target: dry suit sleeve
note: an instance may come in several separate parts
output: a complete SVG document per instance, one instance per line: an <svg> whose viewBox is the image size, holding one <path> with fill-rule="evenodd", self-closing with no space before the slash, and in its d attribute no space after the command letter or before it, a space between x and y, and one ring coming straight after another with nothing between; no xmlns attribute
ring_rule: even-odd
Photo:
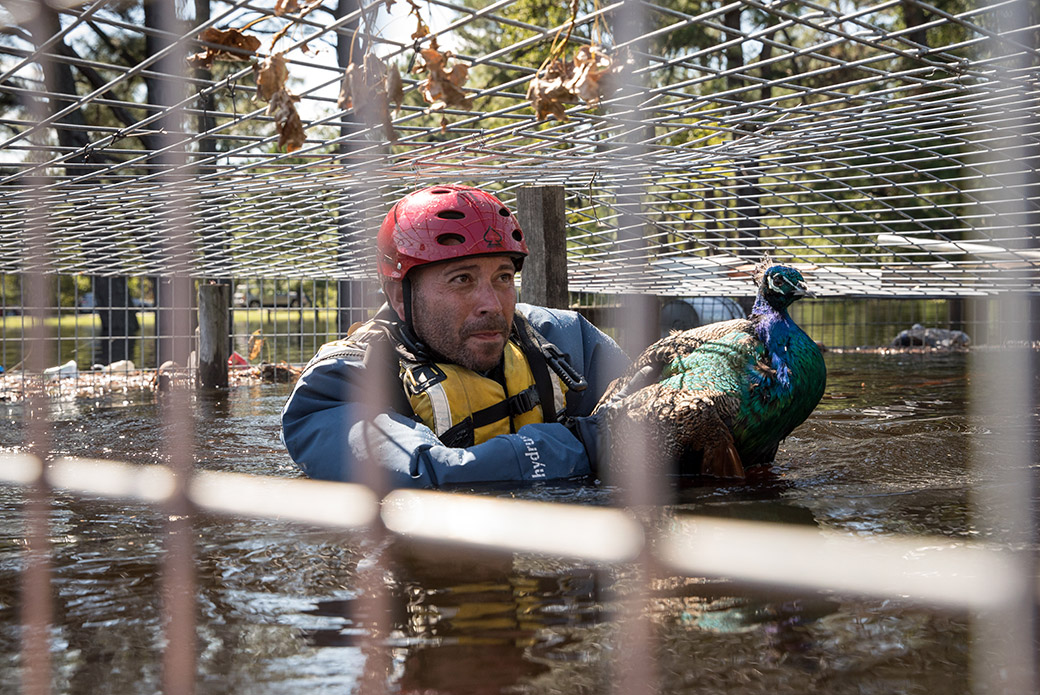
<svg viewBox="0 0 1040 695"><path fill-rule="evenodd" d="M364 478L361 467L367 460L378 464L392 487L434 487L474 483L540 481L587 476L592 471L584 447L562 424L536 424L522 427L517 434L503 435L469 448L448 448L424 425L390 409L366 420L364 404L358 402L364 366L341 358L315 364L301 376L282 412L282 438L291 457L310 478L356 482Z"/></svg>

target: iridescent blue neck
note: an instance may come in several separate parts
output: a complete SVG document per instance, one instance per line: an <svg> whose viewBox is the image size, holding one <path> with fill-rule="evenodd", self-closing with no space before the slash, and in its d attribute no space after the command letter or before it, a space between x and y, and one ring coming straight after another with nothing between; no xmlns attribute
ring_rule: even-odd
<svg viewBox="0 0 1040 695"><path fill-rule="evenodd" d="M759 339L765 346L771 356L771 365L776 372L776 378L781 385L786 388L790 386L791 371L788 362L787 348L792 333L798 330L784 307L774 307L759 294L752 309L752 315L759 317L755 324L755 331Z"/></svg>

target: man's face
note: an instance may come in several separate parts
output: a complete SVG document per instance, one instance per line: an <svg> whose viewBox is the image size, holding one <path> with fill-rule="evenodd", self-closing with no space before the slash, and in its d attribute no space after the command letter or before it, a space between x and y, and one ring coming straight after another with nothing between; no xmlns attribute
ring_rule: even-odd
<svg viewBox="0 0 1040 695"><path fill-rule="evenodd" d="M480 256L460 259L416 268L411 273L413 324L418 337L439 353L454 363L481 372L491 369L501 361L511 328L516 301L514 260L507 256ZM402 315L402 307L394 307Z"/></svg>

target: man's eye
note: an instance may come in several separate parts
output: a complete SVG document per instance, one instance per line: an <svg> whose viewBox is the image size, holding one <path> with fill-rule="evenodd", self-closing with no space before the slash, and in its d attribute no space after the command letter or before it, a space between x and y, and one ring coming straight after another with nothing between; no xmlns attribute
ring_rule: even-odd
<svg viewBox="0 0 1040 695"><path fill-rule="evenodd" d="M452 276L449 280L450 283L461 284L465 283L470 281L470 276L463 274L461 275Z"/></svg>
<svg viewBox="0 0 1040 695"><path fill-rule="evenodd" d="M513 273L503 273L499 278L499 282L509 283L513 283L515 276Z"/></svg>

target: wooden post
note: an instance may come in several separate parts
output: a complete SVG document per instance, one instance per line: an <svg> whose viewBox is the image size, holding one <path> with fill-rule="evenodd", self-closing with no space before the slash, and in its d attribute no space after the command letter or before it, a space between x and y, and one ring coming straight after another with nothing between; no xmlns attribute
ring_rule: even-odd
<svg viewBox="0 0 1040 695"><path fill-rule="evenodd" d="M521 298L524 302L547 307L566 309L569 304L566 251L566 215L563 185L526 187L518 190L517 203L518 220L525 235L530 254L524 264L521 281Z"/></svg>
<svg viewBox="0 0 1040 695"><path fill-rule="evenodd" d="M229 284L204 284L199 287L199 372L197 384L199 388L224 388L228 386L229 329L228 317L230 302Z"/></svg>

